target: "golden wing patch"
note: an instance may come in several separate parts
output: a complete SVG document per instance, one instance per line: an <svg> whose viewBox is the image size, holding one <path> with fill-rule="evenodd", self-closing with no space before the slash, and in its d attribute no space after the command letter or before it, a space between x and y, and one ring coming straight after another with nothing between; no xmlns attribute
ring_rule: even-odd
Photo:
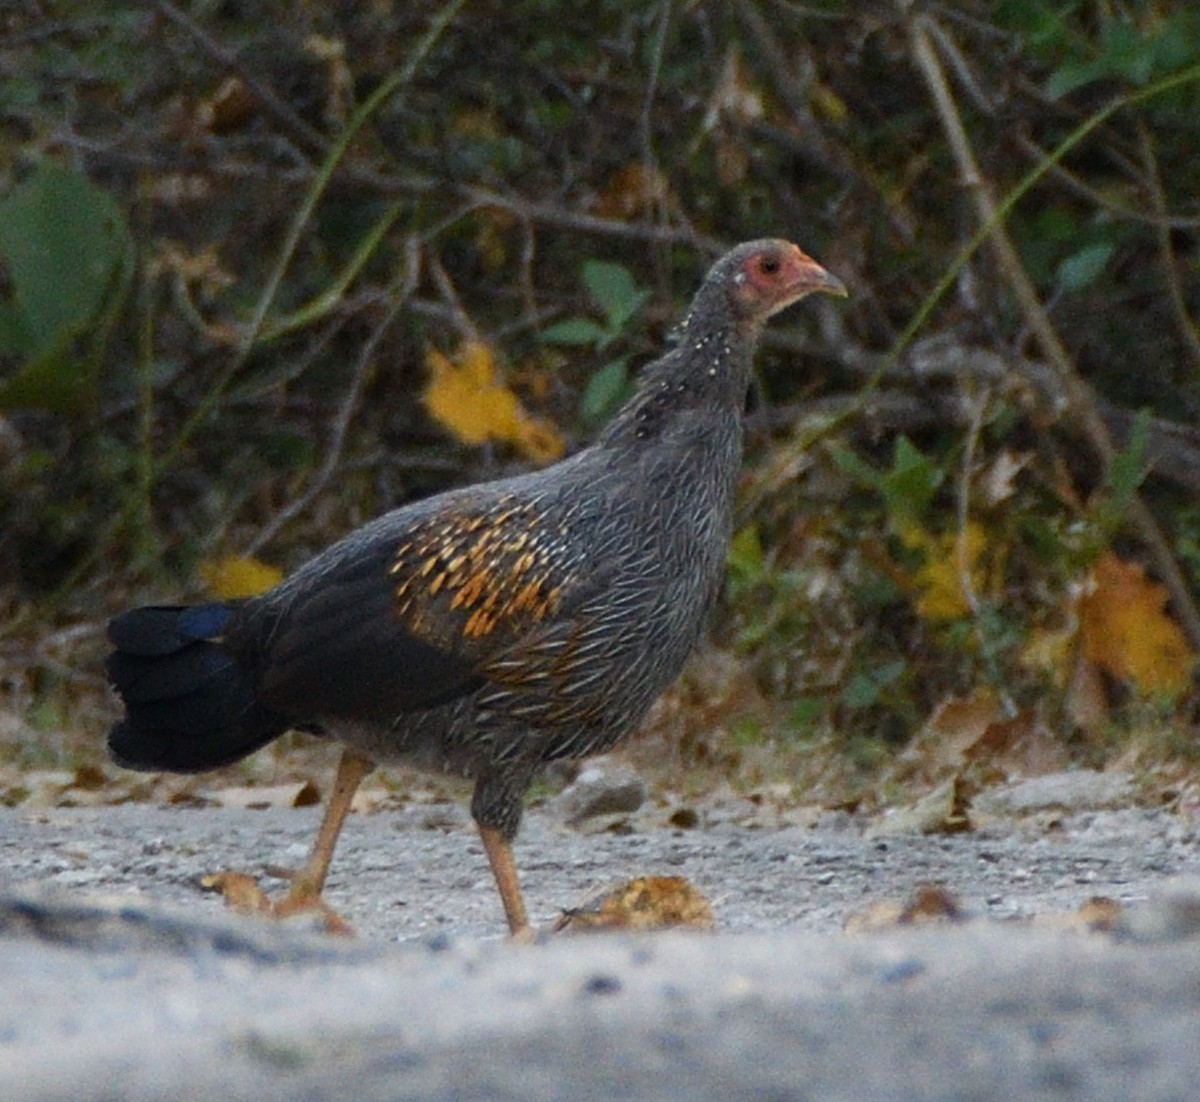
<svg viewBox="0 0 1200 1102"><path fill-rule="evenodd" d="M543 515L530 503L505 496L487 510L432 517L398 548L388 572L396 579L397 614L421 630L423 602L441 596L449 609L461 612L461 636L472 638L484 637L509 620L520 625L543 619L557 608L561 587L566 525L546 526Z"/></svg>

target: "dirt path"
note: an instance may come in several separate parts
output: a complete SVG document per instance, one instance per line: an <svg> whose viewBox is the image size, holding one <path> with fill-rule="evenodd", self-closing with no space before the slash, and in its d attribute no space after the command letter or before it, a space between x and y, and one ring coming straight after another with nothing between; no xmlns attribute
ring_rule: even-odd
<svg viewBox="0 0 1200 1102"><path fill-rule="evenodd" d="M361 935L349 943L230 916L195 881L215 868L297 864L315 826L318 810L167 809L134 805L112 809L0 810L0 1098L96 1100L197 1097L333 1099L352 1088L357 1099L933 1099L1186 1099L1200 1077L1200 890L1166 894L1173 877L1200 869L1200 843L1190 825L1166 811L1122 809L1015 817L984 830L948 836L874 836L847 816L829 815L815 825L752 829L715 810L691 831L635 819L632 833L588 835L563 827L549 810L532 810L516 850L533 916L542 923L602 883L644 873L685 875L713 901L720 933L561 937L523 948L506 944L484 859L461 807L437 804L352 818L336 858L329 896ZM857 934L841 932L847 918L930 879L945 884L971 919L965 923ZM1122 903L1126 930L1121 936L1085 932L1065 918L1097 894Z"/></svg>

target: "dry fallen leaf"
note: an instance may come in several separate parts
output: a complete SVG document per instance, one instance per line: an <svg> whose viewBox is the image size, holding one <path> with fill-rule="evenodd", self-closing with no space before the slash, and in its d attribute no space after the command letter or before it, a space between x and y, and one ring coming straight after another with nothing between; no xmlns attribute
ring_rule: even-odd
<svg viewBox="0 0 1200 1102"><path fill-rule="evenodd" d="M1015 478L1031 461L1033 452L1014 453L1004 448L992 463L988 465L979 481L983 502L988 508L994 508L1010 498L1015 492Z"/></svg>
<svg viewBox="0 0 1200 1102"><path fill-rule="evenodd" d="M668 199L668 185L665 175L654 165L638 160L629 163L614 172L590 206L594 213L602 217L623 221L628 221L649 211L653 212L661 208Z"/></svg>
<svg viewBox="0 0 1200 1102"><path fill-rule="evenodd" d="M743 183L749 171L750 162L742 131L763 116L765 109L762 95L751 82L750 73L738 48L732 45L727 51L724 63L708 102L703 124L704 131L714 134L718 177L722 187L735 187Z"/></svg>
<svg viewBox="0 0 1200 1102"><path fill-rule="evenodd" d="M933 737L921 741L931 743L928 750L921 748L929 766L937 770L948 769L960 769L967 754L987 733L990 727L1003 718L1003 710L998 696L993 690L981 688L964 697L949 696L940 702L926 723L927 734Z"/></svg>
<svg viewBox="0 0 1200 1102"><path fill-rule="evenodd" d="M607 929L625 929L644 930L680 927L712 929L714 922L710 904L685 878L676 876L657 876L636 878L606 889L578 907L567 909L552 927L556 931L585 931Z"/></svg>
<svg viewBox="0 0 1200 1102"><path fill-rule="evenodd" d="M1076 655L1066 693L1065 702L1067 716L1073 725L1097 737L1102 737L1109 719L1110 708L1099 667L1081 655Z"/></svg>
<svg viewBox="0 0 1200 1102"><path fill-rule="evenodd" d="M194 120L199 128L218 135L227 135L243 128L256 116L258 109L257 100L242 80L235 76L227 76L212 95L199 103L195 109Z"/></svg>
<svg viewBox="0 0 1200 1102"><path fill-rule="evenodd" d="M1133 683L1140 692L1176 698L1190 685L1196 659L1183 633L1165 609L1168 596L1164 587L1147 579L1140 564L1125 562L1108 552L1098 560L1092 570L1090 591L1079 599L1078 612L1083 656L1114 676Z"/></svg>
<svg viewBox="0 0 1200 1102"><path fill-rule="evenodd" d="M1069 755L1061 740L1045 726L1035 710L1027 709L1011 717L999 718L987 726L978 739L964 750L964 762L969 764L983 762L1008 777L1021 776L1035 776L1058 771L1066 767Z"/></svg>
<svg viewBox="0 0 1200 1102"><path fill-rule="evenodd" d="M848 932L868 932L901 926L923 924L934 922L959 922L965 918L960 902L946 887L936 883L920 883L904 900L886 899L873 902L863 909L848 916L842 927Z"/></svg>
<svg viewBox="0 0 1200 1102"><path fill-rule="evenodd" d="M1075 931L1109 933L1115 929L1125 909L1120 902L1108 896L1091 896L1083 902L1076 911L1060 914L1038 915L1031 919L1035 925Z"/></svg>
<svg viewBox="0 0 1200 1102"><path fill-rule="evenodd" d="M228 786L209 793L210 800L220 807L249 809L282 808L297 808L317 805L320 801L319 789L310 781L268 786Z"/></svg>
<svg viewBox="0 0 1200 1102"><path fill-rule="evenodd" d="M1110 932L1114 930L1123 910L1122 904L1112 898L1103 896L1093 896L1084 902L1077 912L1080 922L1090 930L1098 932Z"/></svg>

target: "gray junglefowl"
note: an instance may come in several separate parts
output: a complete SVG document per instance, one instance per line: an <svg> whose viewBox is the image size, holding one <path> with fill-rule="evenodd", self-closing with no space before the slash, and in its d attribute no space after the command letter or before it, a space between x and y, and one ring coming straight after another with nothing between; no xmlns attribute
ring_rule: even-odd
<svg viewBox="0 0 1200 1102"><path fill-rule="evenodd" d="M553 466L523 475L457 489L400 507L341 539L270 591L247 600L130 610L110 621L107 673L126 710L107 738L113 759L131 769L188 773L212 769L241 759L292 728L335 738L344 747L335 784L309 859L278 911L317 904L338 834L359 782L378 762L452 771L475 779L471 808L513 935L530 931L510 846L520 824L524 793L541 765L604 751L633 732L657 695L677 677L717 596L731 533L732 498L742 454L742 420L755 346L769 316L815 292L845 295L843 284L790 242L763 239L737 246L710 268L669 351L645 370L638 391L589 447Z"/></svg>

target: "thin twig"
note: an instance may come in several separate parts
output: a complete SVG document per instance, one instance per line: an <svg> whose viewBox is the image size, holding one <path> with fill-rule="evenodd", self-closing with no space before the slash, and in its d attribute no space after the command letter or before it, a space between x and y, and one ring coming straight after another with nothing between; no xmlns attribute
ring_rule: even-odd
<svg viewBox="0 0 1200 1102"><path fill-rule="evenodd" d="M536 228L530 220L519 217L517 221L521 228L521 244L517 270L518 279L523 309L524 321L533 323L532 327L536 328L538 323L534 321L539 314L533 269L536 252L537 237Z"/></svg>
<svg viewBox="0 0 1200 1102"><path fill-rule="evenodd" d="M1003 276L1015 296L1028 325L1058 377L1068 401L1070 414L1076 419L1107 470L1118 452L1088 384L1079 374L1053 326L998 214L989 183L981 172L943 69L926 31L927 16L913 14L906 0L897 0L907 22L913 59L925 81L965 186L974 201L980 223L990 227L989 240ZM1133 494L1129 506L1130 519L1145 544L1193 647L1200 650L1200 610L1157 522L1140 497Z"/></svg>
<svg viewBox="0 0 1200 1102"><path fill-rule="evenodd" d="M436 253L430 251L428 267L436 285L454 320L455 325L464 340L477 342L481 341L480 333L464 306L449 276Z"/></svg>
<svg viewBox="0 0 1200 1102"><path fill-rule="evenodd" d="M661 172L653 141L653 128L654 106L665 50L665 46L671 15L671 0L660 0L660 8L652 44L652 54L639 120L643 161L652 179L659 179ZM654 188L657 197L656 212L660 222L665 222L667 214L667 200L665 190Z"/></svg>
<svg viewBox="0 0 1200 1102"><path fill-rule="evenodd" d="M1157 158L1149 131L1143 121L1138 119L1139 142L1145 167L1146 181L1152 207L1157 217L1155 226L1160 262L1169 299L1176 321L1177 328L1196 368L1200 369L1200 331L1190 315L1179 277L1170 229L1165 219L1166 205Z"/></svg>
<svg viewBox="0 0 1200 1102"><path fill-rule="evenodd" d="M169 20L184 30L205 53L221 67L236 75L265 113L269 115L305 149L320 158L328 153L331 141L307 122L244 65L236 53L217 41L187 15L167 0L157 0L157 9Z"/></svg>
<svg viewBox="0 0 1200 1102"><path fill-rule="evenodd" d="M380 85L358 109L330 148L290 224L286 237L241 337L237 351L183 424L160 462L160 467L167 466L180 454L192 435L214 410L233 379L243 366L257 342L291 261L338 164L344 156L356 134L380 106L411 81L417 69L466 0L450 0L433 19L425 35L415 46L403 67Z"/></svg>
<svg viewBox="0 0 1200 1102"><path fill-rule="evenodd" d="M924 24L929 33L936 41L961 86L979 111L989 116L995 116L997 106L984 90L976 79L952 35L936 20L930 19Z"/></svg>
<svg viewBox="0 0 1200 1102"><path fill-rule="evenodd" d="M955 554L959 582L971 616L971 628L978 646L978 652L1006 715L1011 719L1017 715L1018 709L1011 695L1005 688L996 650L987 634L993 630L986 624L983 616L984 608L977 592L972 574L969 535L971 480L987 411L991 398L989 388L964 390L962 405L967 409L968 422L956 495L957 531Z"/></svg>
<svg viewBox="0 0 1200 1102"><path fill-rule="evenodd" d="M412 50L403 68L382 84L358 109L337 141L333 143L289 229L289 233L242 337L240 347L221 371L213 385L197 404L156 464L156 475L160 476L182 453L192 435L203 425L246 362L261 330L287 267L337 164L341 161L353 137L383 102L412 81L418 68L464 4L466 0L449 0L432 19L426 33ZM42 615L69 598L139 507L138 499L132 498L111 516L104 530L51 594L41 600L38 611ZM0 637L15 634L32 616L26 612L0 627Z"/></svg>
<svg viewBox="0 0 1200 1102"><path fill-rule="evenodd" d="M303 493L293 500L259 531L247 548L247 554L253 554L273 539L291 519L302 512L324 488L336 471L340 462L348 430L375 360L375 352L383 336L407 304L416 287L420 268L420 248L416 238L411 236L406 245L404 270L385 315L376 326L364 344L354 369L350 385L343 397L333 421L330 443L321 466Z"/></svg>
<svg viewBox="0 0 1200 1102"><path fill-rule="evenodd" d="M675 227L642 222L626 222L583 213L548 203L529 200L519 196L498 193L476 185L464 185L457 189L458 194L479 206L502 210L528 221L567 228L577 231L630 240L648 241L659 244L686 244L715 257L728 249L729 243L701 234L687 226Z"/></svg>
<svg viewBox="0 0 1200 1102"><path fill-rule="evenodd" d="M793 124L800 130L808 156L820 163L824 170L843 182L857 182L861 176L851 160L840 147L831 141L812 113L807 91L812 79L813 63L810 54L786 51L767 18L751 0L738 0L735 9L743 25L753 38L771 75L775 90L787 107ZM795 72L798 65L802 71Z"/></svg>
<svg viewBox="0 0 1200 1102"><path fill-rule="evenodd" d="M1164 210L1151 213L1114 201L1107 195L1087 183L1060 163L1051 164L1049 172L1075 194L1119 218L1169 229L1194 230L1200 228L1200 216L1174 215ZM1036 142L1025 135L1017 134L1015 139L1020 148L1038 163L1045 163L1048 153Z"/></svg>

